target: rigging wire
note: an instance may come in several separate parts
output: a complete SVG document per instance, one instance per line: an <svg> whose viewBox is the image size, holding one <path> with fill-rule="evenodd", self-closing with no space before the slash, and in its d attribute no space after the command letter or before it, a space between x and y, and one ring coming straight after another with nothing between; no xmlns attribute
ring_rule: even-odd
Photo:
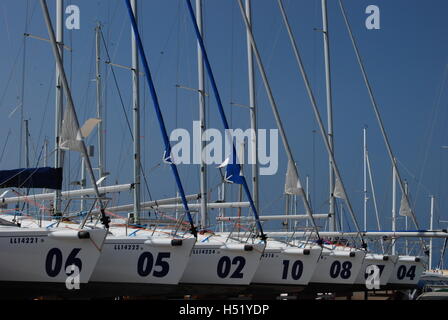
<svg viewBox="0 0 448 320"><path fill-rule="evenodd" d="M129 118L126 112L126 109L124 104L122 95L114 69L112 65L110 65L110 67L113 77L114 81L119 97L122 110L125 116L126 122L133 142L135 138L132 131ZM149 196L150 200L153 200L152 195L150 191L149 186L143 165L140 160L140 162L141 172L144 180L145 186ZM111 61L111 58L102 30L100 30L101 40L102 38L103 45L105 49L108 60L109 61Z"/></svg>
<svg viewBox="0 0 448 320"><path fill-rule="evenodd" d="M23 133L24 109L24 97L25 93L26 75L25 77L26 69L27 45L27 37L24 35L28 33L29 17L29 11L30 1L28 0L26 1L25 18L25 22L23 40L23 44L22 67L22 75L20 93L20 115L19 122L20 120L19 129L20 127L19 136L19 166L23 165L22 164L22 155Z"/></svg>
<svg viewBox="0 0 448 320"><path fill-rule="evenodd" d="M431 115L429 129L429 133L427 138L427 142L425 144L425 149L423 161L420 171L419 176L417 187L415 200L413 204L414 208L415 208L420 188L421 186L425 187L421 183L426 166L431 145L430 143L433 138L437 120L439 119L439 112L441 108L441 100L444 90L446 87L446 83L448 76L448 65L445 65L442 82L440 86L438 94L435 99Z"/></svg>

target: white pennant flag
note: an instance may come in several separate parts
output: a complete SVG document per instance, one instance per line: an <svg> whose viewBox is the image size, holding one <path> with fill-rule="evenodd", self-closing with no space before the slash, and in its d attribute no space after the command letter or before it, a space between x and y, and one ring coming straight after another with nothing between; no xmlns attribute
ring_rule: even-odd
<svg viewBox="0 0 448 320"><path fill-rule="evenodd" d="M298 195L302 193L302 187L293 166L295 165L290 161L289 160L288 164L286 176L285 187L285 192L286 194L295 195L293 194Z"/></svg>
<svg viewBox="0 0 448 320"><path fill-rule="evenodd" d="M399 215L402 216L412 216L412 212L409 203L403 193L401 200L400 205Z"/></svg>
<svg viewBox="0 0 448 320"><path fill-rule="evenodd" d="M60 140L59 145L61 149L81 152L83 151L82 144L82 134L80 129L76 122L74 115L70 108L66 108L63 119L62 124L60 136Z"/></svg>
<svg viewBox="0 0 448 320"><path fill-rule="evenodd" d="M333 196L337 198L344 199L346 199L345 198L341 181L336 177L335 185L333 193Z"/></svg>

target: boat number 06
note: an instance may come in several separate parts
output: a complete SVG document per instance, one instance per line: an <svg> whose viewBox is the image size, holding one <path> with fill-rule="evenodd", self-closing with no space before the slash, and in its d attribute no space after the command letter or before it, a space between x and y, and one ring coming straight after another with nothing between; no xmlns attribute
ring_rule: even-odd
<svg viewBox="0 0 448 320"><path fill-rule="evenodd" d="M171 254L168 252L162 252L158 253L156 260L154 265L154 259L153 255L149 252L143 252L138 260L137 269L138 274L142 277L145 277L151 274L153 270L153 276L160 278L164 277L168 274L170 267L167 261L164 261L164 259L169 259ZM155 267L159 267L161 270L155 270Z"/></svg>
<svg viewBox="0 0 448 320"><path fill-rule="evenodd" d="M330 275L332 278L336 278L340 276L342 279L346 279L350 278L351 274L352 263L350 261L346 261L341 264L341 262L339 261L334 261L330 268Z"/></svg>
<svg viewBox="0 0 448 320"><path fill-rule="evenodd" d="M63 257L61 250L57 248L52 248L48 253L46 259L46 265L45 263L46 272L50 277L54 277L58 276L62 269ZM78 269L80 273L82 267L82 263L81 259L77 257L78 253L82 250L79 248L74 248L71 252L67 258L65 264L64 270L66 270L68 266L75 265Z"/></svg>
<svg viewBox="0 0 448 320"><path fill-rule="evenodd" d="M243 274L242 271L246 263L246 261L244 257L238 256L234 257L232 261L229 256L224 256L218 261L217 270L217 275L221 278L225 278L229 276L231 269L231 265L236 265L236 267L232 274L231 273L230 278L239 278L239 279L243 278Z"/></svg>
<svg viewBox="0 0 448 320"><path fill-rule="evenodd" d="M413 280L415 277L416 266L415 265L410 267L408 271L405 265L401 265L398 269L397 272L397 276L398 280L402 280L406 277L410 279L411 280Z"/></svg>

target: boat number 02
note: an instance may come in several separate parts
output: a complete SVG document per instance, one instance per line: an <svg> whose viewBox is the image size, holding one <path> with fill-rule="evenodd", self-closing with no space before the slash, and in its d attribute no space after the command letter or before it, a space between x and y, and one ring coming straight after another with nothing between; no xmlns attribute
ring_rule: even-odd
<svg viewBox="0 0 448 320"><path fill-rule="evenodd" d="M46 272L50 277L54 277L58 276L62 269L63 257L61 250L57 248L52 248L48 253L46 258L46 262L45 269L46 267ZM81 259L77 257L78 253L82 250L79 248L74 248L71 252L67 258L65 264L64 270L66 270L68 266L75 265L78 269L80 273L82 267L82 263Z"/></svg>
<svg viewBox="0 0 448 320"><path fill-rule="evenodd" d="M352 263L350 261L346 261L341 264L341 262L339 261L334 261L330 268L330 275L332 278L336 278L340 276L342 279L346 279L350 278L351 274Z"/></svg>
<svg viewBox="0 0 448 320"><path fill-rule="evenodd" d="M153 255L149 252L143 252L138 260L137 269L138 274L142 277L145 277L151 274L152 270L153 272L153 276L160 278L164 277L168 274L170 267L167 261L164 261L164 259L169 259L171 254L168 252L162 252L158 253L156 260L154 265L154 259ZM160 270L155 270L155 267L160 267ZM154 266L154 272L153 270Z"/></svg>
<svg viewBox="0 0 448 320"><path fill-rule="evenodd" d="M231 265L236 265L236 267L232 274L231 273L230 278L236 278L240 279L244 277L242 271L246 263L246 261L244 257L238 256L234 257L232 261L229 256L224 256L218 261L217 270L217 275L221 278L225 278L229 276L231 269Z"/></svg>
<svg viewBox="0 0 448 320"><path fill-rule="evenodd" d="M398 269L397 272L397 276L398 280L402 280L406 277L410 279L411 280L413 280L415 277L416 266L415 265L410 267L408 271L405 265L401 265Z"/></svg>
<svg viewBox="0 0 448 320"><path fill-rule="evenodd" d="M293 280L298 280L301 278L303 271L303 262L299 260L296 260L292 265L291 272L291 276ZM283 270L282 279L286 279L288 278L288 274L290 262L289 260L283 260Z"/></svg>

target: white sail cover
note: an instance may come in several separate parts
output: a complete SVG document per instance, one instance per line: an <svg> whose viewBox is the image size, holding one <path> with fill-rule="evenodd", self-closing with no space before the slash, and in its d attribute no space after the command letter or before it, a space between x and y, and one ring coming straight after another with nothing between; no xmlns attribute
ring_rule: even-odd
<svg viewBox="0 0 448 320"><path fill-rule="evenodd" d="M84 124L81 129L81 133L83 138L87 138L90 135L93 130L102 120L98 118L90 118L92 119L88 119Z"/></svg>
<svg viewBox="0 0 448 320"><path fill-rule="evenodd" d="M333 196L337 198L344 199L345 199L344 193L341 181L336 177L334 190L333 192Z"/></svg>
<svg viewBox="0 0 448 320"><path fill-rule="evenodd" d="M60 140L59 145L61 149L82 152L82 134L80 129L77 123L75 116L70 108L66 108L63 119L62 124L60 136Z"/></svg>
<svg viewBox="0 0 448 320"><path fill-rule="evenodd" d="M288 164L286 176L285 187L285 194L293 195L297 195L302 194L302 187L299 180L295 170L294 169L294 164L290 161L289 160Z"/></svg>
<svg viewBox="0 0 448 320"><path fill-rule="evenodd" d="M404 194L403 194L401 199L399 213L400 216L407 216L411 217L412 216L412 212L408 201Z"/></svg>

